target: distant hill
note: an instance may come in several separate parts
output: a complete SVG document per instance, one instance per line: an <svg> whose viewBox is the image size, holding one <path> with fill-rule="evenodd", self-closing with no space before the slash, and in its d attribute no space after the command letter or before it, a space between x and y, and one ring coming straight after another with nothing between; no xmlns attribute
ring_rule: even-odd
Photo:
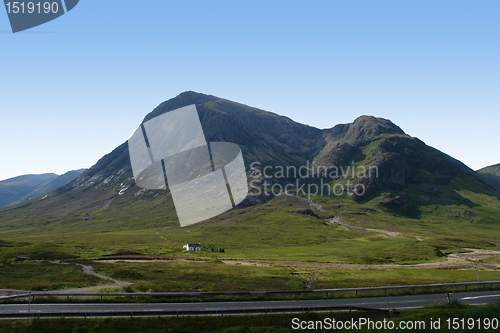
<svg viewBox="0 0 500 333"><path fill-rule="evenodd" d="M485 182L494 187L498 190L500 190L500 164L495 164L497 165L494 165L477 170L478 175L482 178Z"/></svg>
<svg viewBox="0 0 500 333"><path fill-rule="evenodd" d="M35 175L25 175L19 176L12 178L6 180L0 181L0 207L4 207L14 203L22 197L26 195L32 191L38 186L44 182L52 180L59 176L50 172L45 174Z"/></svg>
<svg viewBox="0 0 500 333"><path fill-rule="evenodd" d="M85 169L70 171L60 176L53 173L49 173L37 175L25 175L19 176L2 181L0 181L0 208L19 203L45 194L67 184L77 178Z"/></svg>

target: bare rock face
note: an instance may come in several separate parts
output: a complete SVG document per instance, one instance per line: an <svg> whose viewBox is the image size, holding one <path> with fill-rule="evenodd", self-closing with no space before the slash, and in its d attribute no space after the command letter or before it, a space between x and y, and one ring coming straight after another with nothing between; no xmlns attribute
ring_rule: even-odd
<svg viewBox="0 0 500 333"><path fill-rule="evenodd" d="M382 118L377 118L370 116L361 116L356 119L351 125L350 123L349 129L345 136L344 140L354 145L357 145L364 142L370 142L376 137L383 134L394 134L405 135L405 133L397 126L390 121Z"/></svg>

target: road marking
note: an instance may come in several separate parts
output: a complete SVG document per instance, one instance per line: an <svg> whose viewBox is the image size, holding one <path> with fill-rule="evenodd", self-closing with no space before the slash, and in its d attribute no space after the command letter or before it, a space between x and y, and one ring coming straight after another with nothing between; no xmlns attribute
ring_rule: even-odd
<svg viewBox="0 0 500 333"><path fill-rule="evenodd" d="M29 313L29 312L28 310L22 310L18 311L18 313ZM35 313L41 313L41 311L39 310L31 310L30 312L32 313L34 312Z"/></svg>
<svg viewBox="0 0 500 333"><path fill-rule="evenodd" d="M499 295L485 295L481 296L467 297L462 298L462 300L477 299L483 298L500 297L500 293Z"/></svg>

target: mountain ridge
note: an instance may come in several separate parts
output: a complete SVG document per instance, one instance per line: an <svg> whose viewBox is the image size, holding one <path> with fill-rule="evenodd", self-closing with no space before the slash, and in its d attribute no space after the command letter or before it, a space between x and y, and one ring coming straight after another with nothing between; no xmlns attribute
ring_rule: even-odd
<svg viewBox="0 0 500 333"><path fill-rule="evenodd" d="M495 164L497 165L493 165L477 170L477 174L486 182L496 189L496 190L500 191L500 164Z"/></svg>
<svg viewBox="0 0 500 333"><path fill-rule="evenodd" d="M499 193L490 188L461 162L427 145L417 138L410 137L400 128L389 120L370 116L357 117L352 123L339 125L323 130L297 123L286 117L213 96L190 92L185 92L161 104L144 117L144 121L174 109L192 104L196 104L207 142L222 141L233 142L241 147L248 173L252 162L258 161L261 166L301 166L310 161L315 165L329 167L346 165L378 167L377 177L363 177L359 179L331 179L332 185L351 180L355 180L367 188L364 194L354 198L362 205L368 202L387 214L420 218L428 205L462 205L474 207L470 200L458 193L463 190L498 197ZM140 219L151 220L154 226L161 222L156 216L162 212L171 219L176 220L175 209L168 191L148 191L140 189L134 182L129 159L128 147L125 141L70 183L50 193L42 205L38 198L6 210L0 210L0 225L11 225L9 221L15 216L21 215L25 224L35 226L39 220L52 221L47 226L54 227L58 224L77 225L88 219L84 216L119 210L114 216L110 216L99 228L107 228L116 222L123 228L132 228L141 224ZM243 204L247 206L259 205L272 199L274 195L252 197ZM289 180L273 177L264 180L273 184L284 183ZM55 207L65 207L56 213L52 212ZM305 180L312 183L317 180Z"/></svg>
<svg viewBox="0 0 500 333"><path fill-rule="evenodd" d="M56 178L58 175L53 173L37 174L36 176L35 174L22 175L7 179L0 182L0 207L4 207L16 202L20 198L26 195L30 192L34 190L37 186L46 181Z"/></svg>
<svg viewBox="0 0 500 333"><path fill-rule="evenodd" d="M72 170L60 175L53 173L48 173L36 175L33 174L17 176L6 180L0 181L0 208L13 205L41 196L69 183L78 177L85 169L81 169L77 170Z"/></svg>

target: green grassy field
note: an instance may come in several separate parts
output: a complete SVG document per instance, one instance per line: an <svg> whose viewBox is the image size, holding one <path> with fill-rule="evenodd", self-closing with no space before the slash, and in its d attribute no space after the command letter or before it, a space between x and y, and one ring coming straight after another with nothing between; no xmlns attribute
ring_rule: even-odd
<svg viewBox="0 0 500 333"><path fill-rule="evenodd" d="M346 197L333 198L322 196L313 197L314 201L322 205L325 211L315 211L317 218L299 213L309 204L305 200L292 196L280 196L263 205L238 208L207 221L184 228L179 227L177 222L163 216L172 216L171 199L162 191L158 196L147 196L147 200L133 202L134 215L129 214L131 201L118 201L116 205L75 215L69 207L60 207L68 213L68 220L51 222L50 216L42 217L48 221L42 226L24 223L21 216L0 225L0 271L11 266L17 256L30 256L32 260L47 261L60 259L78 261L109 257L151 257L175 259L265 261L276 266L284 266L284 262L294 263L373 264L412 264L444 261L446 254L459 252L466 248L500 250L500 223L496 223L500 206L500 201L493 196L456 189L452 191L443 187L447 197L460 196L460 204L435 203L420 206L421 217L413 218L388 212L380 204L380 197L361 203ZM417 271L405 269L375 270L315 270L300 269L298 273L286 267L234 267L212 263L208 264L192 263L173 263L163 266L155 264L95 264L97 270L110 271L114 277L142 281L131 289L175 290L198 289L206 291L217 290L284 289L291 278L315 278L318 287L351 287L379 285L474 281L475 277L472 271L421 270ZM199 242L223 248L225 252L190 252L183 250L181 246L189 242ZM21 276L26 282L32 274L19 269L19 276L3 274L3 285L13 287ZM355 230L326 222L331 216L340 216L344 222L363 229ZM190 280L190 269L197 277L201 267L208 267L198 283ZM397 233L398 237L390 237L383 233L364 230L381 229ZM495 272L484 272L485 279L500 279ZM81 286L99 282L84 280L82 275ZM122 265L123 276L117 275L115 268ZM72 281L63 281L61 287L73 286ZM67 274L62 269L56 275ZM135 271L130 277L126 270ZM46 279L39 283L53 283ZM160 269L164 274L153 272Z"/></svg>
<svg viewBox="0 0 500 333"><path fill-rule="evenodd" d="M78 260L93 266L97 272L119 280L135 283L124 289L114 291L139 292L191 291L209 292L214 291L289 290L305 290L307 281L312 281L312 287L317 289L384 286L460 282L473 282L477 279L475 270L423 269L392 268L386 269L324 269L282 266L261 267L257 266L227 265L215 259L203 262L126 262L120 261L115 263ZM83 273L80 266L52 264L46 262L24 263L0 263L0 288L29 290L30 279L33 278L33 290L47 290L82 287L111 283ZM500 281L500 271L480 271L480 281Z"/></svg>
<svg viewBox="0 0 500 333"><path fill-rule="evenodd" d="M482 260L481 261L481 262L488 263L495 263L500 264L500 257L489 257L489 258Z"/></svg>
<svg viewBox="0 0 500 333"><path fill-rule="evenodd" d="M268 204L233 210L211 220L181 229L175 221L164 221L161 226L153 226L151 222L146 220L139 226L123 227L114 223L105 223L97 217L105 212L90 213L88 226L79 228L83 224L59 223L52 229L41 228L37 233L30 232L31 228L21 228L1 233L0 260L7 261L21 254L40 259L65 258L95 258L108 255L141 255L191 258L195 257L258 260L281 260L367 264L394 263L405 264L429 262L442 260L443 253L455 252L464 247L500 250L500 223L490 223L479 219L471 224L463 216L468 207L462 206L422 206L422 218L416 219L388 214L378 206L376 200L361 204L345 198L334 199L322 197L313 199L323 205L326 212L316 211L319 218L298 214L302 204L296 197L278 197ZM491 221L495 221L500 207L500 201L495 202L492 197L462 192L463 196L477 201L484 200L489 205L480 207L484 212L474 214L484 216L491 216ZM326 223L327 218L334 215L339 216L347 223L365 228L380 229L396 232L402 237L390 237L380 233L355 231L342 226ZM181 247L188 242L200 242L224 248L225 253L187 253Z"/></svg>
<svg viewBox="0 0 500 333"><path fill-rule="evenodd" d="M142 292L153 291L207 291L264 290L281 290L304 289L305 282L309 279L313 279L315 288L319 289L334 288L365 287L456 282L476 282L476 270L407 269L403 268L397 268L385 270L361 269L320 269L280 267L235 266L212 262L203 263L170 262L140 263L119 262L115 263L94 263L95 271L120 279L137 283L127 288L128 291ZM480 275L482 281L493 281L500 280L500 271L482 271Z"/></svg>
<svg viewBox="0 0 500 333"><path fill-rule="evenodd" d="M72 264L64 265L38 261L32 261L17 263L13 262L5 263L0 263L0 289L12 289L29 290L31 281L33 279L32 291L41 291L71 288L76 288L110 283L110 281L103 280L93 276L83 273L82 267Z"/></svg>

